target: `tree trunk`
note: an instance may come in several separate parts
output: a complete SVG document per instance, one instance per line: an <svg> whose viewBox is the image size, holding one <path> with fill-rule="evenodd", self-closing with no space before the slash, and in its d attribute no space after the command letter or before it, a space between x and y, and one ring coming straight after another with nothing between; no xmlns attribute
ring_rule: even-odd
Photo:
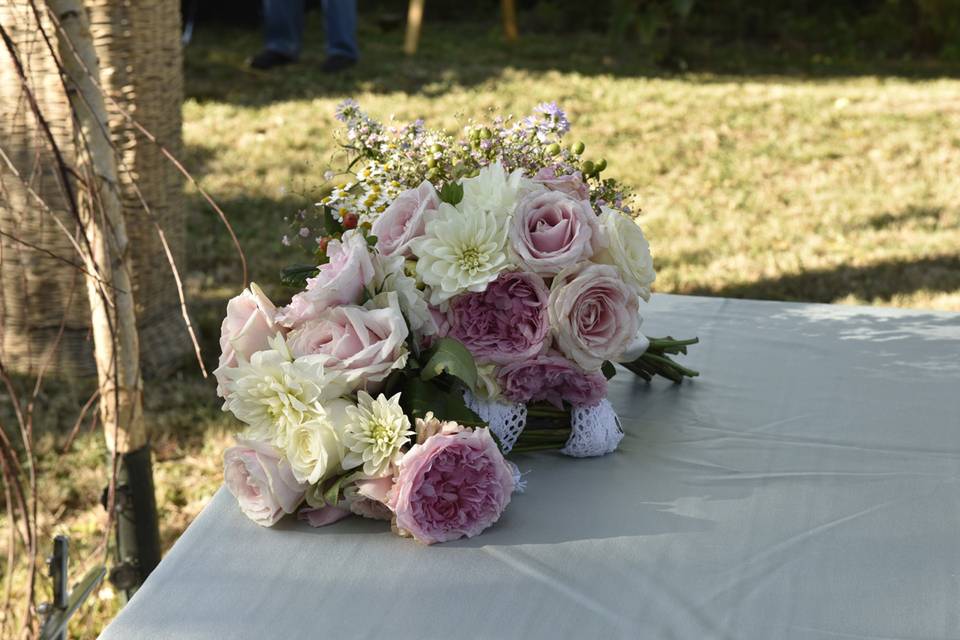
<svg viewBox="0 0 960 640"><path fill-rule="evenodd" d="M104 93L111 140L117 152L119 193L126 219L144 377L159 377L185 362L190 346L183 324L175 282L152 220L162 226L176 262L182 265L184 254L184 215L182 178L156 145L142 136L120 111L129 113L175 155L181 153L182 66L179 3L175 0L81 0L89 18L94 47L100 62L98 81ZM64 331L47 373L67 382L96 375L90 328L90 313L79 277L63 277L63 257L77 262L77 253L51 215L42 215L18 179L0 161L0 229L50 253L39 252L0 234L0 356L8 369L31 375L47 360L66 312ZM56 66L42 35L56 39L55 27L46 14L44 0L36 0L41 10L39 23L29 0L0 0L0 22L13 38L38 102L68 163L75 163L74 128ZM11 60L0 46L0 144L22 176L71 230L75 224L61 191L49 147L38 131ZM151 215L146 214L142 201L148 204Z"/></svg>
<svg viewBox="0 0 960 640"><path fill-rule="evenodd" d="M77 147L78 168L96 190L83 194L80 200L83 226L93 255L89 256L86 279L100 391L101 418L110 450L123 453L137 449L147 443L142 407L142 385L139 348L126 228L120 196L116 160L109 136L109 126L103 97L95 83L99 67L84 7L79 0L47 0L63 29L58 38L60 58L67 76L69 101L79 127ZM103 282L92 275L98 273Z"/></svg>

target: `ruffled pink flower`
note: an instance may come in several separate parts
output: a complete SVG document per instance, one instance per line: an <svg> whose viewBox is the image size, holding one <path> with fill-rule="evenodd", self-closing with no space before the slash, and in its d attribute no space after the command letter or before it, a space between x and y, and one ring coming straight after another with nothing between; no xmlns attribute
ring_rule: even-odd
<svg viewBox="0 0 960 640"><path fill-rule="evenodd" d="M410 248L411 241L424 234L426 224L439 207L440 199L430 182L424 180L418 187L401 193L373 223L371 232L377 239L377 248L383 256L403 255L409 256L413 253Z"/></svg>
<svg viewBox="0 0 960 640"><path fill-rule="evenodd" d="M327 251L329 261L319 267L318 275L307 280L306 289L294 296L289 305L281 309L277 315L277 321L287 328L297 328L305 322L316 318L329 308L338 305L359 303L364 287L374 278L375 271L369 248L363 235L354 229L343 234L341 240L334 240L329 243Z"/></svg>
<svg viewBox="0 0 960 640"><path fill-rule="evenodd" d="M504 272L481 293L467 293L456 298L451 304L448 316L450 324L448 335L461 341L476 358L499 364L506 364L530 358L545 350L550 332L550 327L547 306L549 291L541 278L535 274L527 272Z"/></svg>
<svg viewBox="0 0 960 640"><path fill-rule="evenodd" d="M571 196L579 200L589 200L590 195L588 186L583 180L582 174L578 171L568 174L557 174L557 167L544 167L534 176L533 181L543 185L552 191L558 191Z"/></svg>
<svg viewBox="0 0 960 640"><path fill-rule="evenodd" d="M486 428L461 431L450 435L438 434L411 448L400 461L396 480L387 504L395 514L395 527L400 533L413 536L417 541L428 544L476 536L497 521L508 504L515 485L512 471Z"/></svg>
<svg viewBox="0 0 960 640"><path fill-rule="evenodd" d="M596 216L588 200L579 200L559 191L548 191L526 197L518 204L511 221L510 238L511 246L522 264L532 271L545 276L551 276L579 261L589 259L593 253L593 243L597 225Z"/></svg>
<svg viewBox="0 0 960 640"><path fill-rule="evenodd" d="M257 524L270 527L287 513L293 513L304 497L306 486L296 481L289 465L281 456L280 452L270 445L261 442L239 440L237 445L229 448L224 453L224 481L227 488L236 498L243 513Z"/></svg>
<svg viewBox="0 0 960 640"><path fill-rule="evenodd" d="M561 409L564 401L576 407L595 405L607 396L607 380L601 372L586 372L567 359L557 354L553 353L505 366L499 371L498 380L503 396L514 402L525 403L546 401Z"/></svg>

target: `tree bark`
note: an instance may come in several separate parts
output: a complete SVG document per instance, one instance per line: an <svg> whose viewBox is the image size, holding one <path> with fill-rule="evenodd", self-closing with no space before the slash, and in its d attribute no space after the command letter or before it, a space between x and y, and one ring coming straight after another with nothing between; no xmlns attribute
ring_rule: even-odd
<svg viewBox="0 0 960 640"><path fill-rule="evenodd" d="M116 156L109 135L108 117L103 98L91 74L97 74L99 66L85 9L81 0L48 0L48 4L62 26L62 32L58 31L59 56L67 78L68 96L78 126L77 157L80 172L88 177L91 188L81 198L81 219L93 254L88 256L88 274L100 273L100 280L90 276L86 278L100 391L100 410L107 443L112 452L125 453L138 449L147 443L147 433L142 410L142 378L127 236L119 185Z"/></svg>

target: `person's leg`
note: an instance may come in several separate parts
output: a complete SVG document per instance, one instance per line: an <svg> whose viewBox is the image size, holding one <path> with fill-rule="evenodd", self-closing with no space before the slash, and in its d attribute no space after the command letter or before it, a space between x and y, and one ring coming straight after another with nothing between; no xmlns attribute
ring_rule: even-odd
<svg viewBox="0 0 960 640"><path fill-rule="evenodd" d="M356 33L357 25L357 0L323 0L323 5L326 39L326 51L328 58L346 58L355 61L359 56Z"/></svg>
<svg viewBox="0 0 960 640"><path fill-rule="evenodd" d="M265 46L266 50L281 54L293 60L299 57L302 45L302 36L304 17L304 0L263 0Z"/></svg>

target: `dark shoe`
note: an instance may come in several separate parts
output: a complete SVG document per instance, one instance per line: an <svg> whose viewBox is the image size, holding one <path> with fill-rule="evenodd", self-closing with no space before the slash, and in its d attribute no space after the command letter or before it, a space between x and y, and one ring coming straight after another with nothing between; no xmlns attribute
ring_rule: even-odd
<svg viewBox="0 0 960 640"><path fill-rule="evenodd" d="M355 65L357 61L353 58L338 55L334 55L326 58L326 59L321 66L321 70L325 73L338 73L347 69Z"/></svg>
<svg viewBox="0 0 960 640"><path fill-rule="evenodd" d="M293 57L271 50L264 50L249 60L248 64L252 68L260 70L268 70L275 67L291 64L296 61Z"/></svg>

